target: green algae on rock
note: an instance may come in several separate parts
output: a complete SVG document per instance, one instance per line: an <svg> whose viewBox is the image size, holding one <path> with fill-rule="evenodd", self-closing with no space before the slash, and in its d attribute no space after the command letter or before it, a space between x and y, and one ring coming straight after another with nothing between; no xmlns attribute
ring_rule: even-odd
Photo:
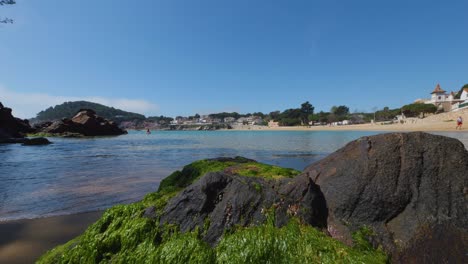
<svg viewBox="0 0 468 264"><path fill-rule="evenodd" d="M314 263L318 262L329 263L385 263L388 257L380 250L376 250L368 245L362 246L365 240L357 240L354 247L348 246L326 235L303 220L299 214L293 210L288 211L288 221L279 225L277 219L281 215L280 204L275 204L261 210L265 221L258 223L245 221L250 215L242 215L244 225L238 224L230 225L214 244L206 242L207 230L220 223L213 222L213 215L208 213L200 224L186 230L180 225L160 220L167 217L167 207L187 192L186 186L192 188L208 177L215 179L220 175L229 180L229 173L234 173L232 181L238 181L239 186L250 181L255 184L245 186L258 196L264 196L269 189L279 188L278 182L288 183L300 172L290 169L285 169L260 163L240 157L196 161L184 167L182 171L175 172L162 181L158 191L147 195L142 201L127 205L118 205L107 210L99 221L93 224L80 236L48 252L39 259L37 263L243 263L247 262L294 263ZM233 213L227 208L223 217L232 218ZM218 196L214 197L219 204L222 202Z"/></svg>

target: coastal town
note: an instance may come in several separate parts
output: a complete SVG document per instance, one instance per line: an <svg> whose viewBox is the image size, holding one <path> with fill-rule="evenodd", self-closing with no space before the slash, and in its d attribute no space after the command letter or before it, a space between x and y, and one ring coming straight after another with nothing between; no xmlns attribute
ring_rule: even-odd
<svg viewBox="0 0 468 264"><path fill-rule="evenodd" d="M326 129L358 129L385 130L390 129L403 130L407 129L414 130L422 129L427 130L435 129L450 130L454 128L453 123L460 119L468 119L468 84L455 91L447 92L440 84L436 84L435 88L427 89L428 98L415 100L409 104L394 108L387 107L375 108L370 112L350 111L349 107L345 105L332 106L328 111L322 110L318 111L311 102L307 101L295 108L286 109L282 111L278 110L267 113L257 112L243 114L235 112L225 112L171 117L162 115L147 117L141 114L129 112L99 104L85 101L65 102L60 105L52 106L38 113L36 117L28 120L33 126L43 126L48 123L61 120L65 118L71 118L81 109L93 109L97 114L114 122L123 129L140 130L217 130L225 129L246 130L281 130Z"/></svg>
<svg viewBox="0 0 468 264"><path fill-rule="evenodd" d="M372 113L355 112L351 113L346 105L332 107L329 112L314 112L314 108L309 102L305 102L299 109L288 109L282 112L276 111L266 114L259 112L251 114L228 113L227 112L201 115L197 114L188 117L178 116L174 118L161 116L155 119L142 121L127 121L120 123L124 127L128 128L145 129L196 130L229 129L249 130L254 129L278 129L292 127L312 128L317 127L339 127L344 128L351 125L359 125L369 127L368 125L379 125L406 124L410 125L428 123L433 123L434 119L445 123L456 120L460 116L465 117L468 110L468 85L464 85L458 92L448 92L442 88L438 83L430 93L430 98L422 99L417 99L412 103L398 108L392 109L385 107ZM351 126L355 129L360 127Z"/></svg>

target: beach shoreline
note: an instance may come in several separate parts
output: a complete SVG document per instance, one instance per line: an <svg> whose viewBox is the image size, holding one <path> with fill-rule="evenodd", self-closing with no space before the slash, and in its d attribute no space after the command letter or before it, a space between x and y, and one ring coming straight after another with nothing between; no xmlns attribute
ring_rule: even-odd
<svg viewBox="0 0 468 264"><path fill-rule="evenodd" d="M327 125L323 126L301 126L279 127L255 126L239 126L229 130L231 131L371 131L394 132L412 132L416 131L429 132L468 132L468 127L460 130L455 129L456 124L448 123L427 123L423 124L390 124L386 125L376 124L356 124L352 125L330 126Z"/></svg>
<svg viewBox="0 0 468 264"><path fill-rule="evenodd" d="M102 215L103 211L90 212L41 218L15 220L0 222L0 258L0 263L7 263L11 264L22 263L33 263L42 255L49 250L74 238L83 233L87 227L99 219Z"/></svg>

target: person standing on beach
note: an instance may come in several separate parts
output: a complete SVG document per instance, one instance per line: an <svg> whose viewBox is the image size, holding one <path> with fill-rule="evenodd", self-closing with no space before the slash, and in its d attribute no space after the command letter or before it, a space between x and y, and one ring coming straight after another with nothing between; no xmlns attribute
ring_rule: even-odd
<svg viewBox="0 0 468 264"><path fill-rule="evenodd" d="M461 116L460 115L457 119L457 124L456 129L460 129L461 130L462 128L463 120Z"/></svg>

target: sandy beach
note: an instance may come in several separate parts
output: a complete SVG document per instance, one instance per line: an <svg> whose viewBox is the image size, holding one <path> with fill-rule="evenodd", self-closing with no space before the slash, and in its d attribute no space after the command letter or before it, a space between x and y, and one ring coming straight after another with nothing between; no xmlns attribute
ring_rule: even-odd
<svg viewBox="0 0 468 264"><path fill-rule="evenodd" d="M235 127L234 130L255 130L278 131L348 131L408 131L443 132L468 132L468 126L460 130L455 129L456 124L453 122L439 123L403 124L396 124L384 125L379 123L375 124L359 124L353 125L331 126L303 126L281 127L250 126Z"/></svg>
<svg viewBox="0 0 468 264"><path fill-rule="evenodd" d="M57 216L45 218L16 220L14 221L0 222L0 263L7 263L11 264L22 263L34 263L42 254L56 246L62 244L79 235L91 224L101 217L103 212L93 212L70 215Z"/></svg>
<svg viewBox="0 0 468 264"><path fill-rule="evenodd" d="M417 118L411 118L405 119L404 123L392 124L387 124L384 122L377 122L374 124L369 123L367 124L346 125L336 126L305 126L283 127L250 126L235 126L234 130L250 130L289 131L337 131L341 130L346 131L413 131L440 132L468 132L468 109L464 109L460 111L444 113L430 116L423 119ZM461 130L455 130L457 116L461 116L465 122Z"/></svg>

